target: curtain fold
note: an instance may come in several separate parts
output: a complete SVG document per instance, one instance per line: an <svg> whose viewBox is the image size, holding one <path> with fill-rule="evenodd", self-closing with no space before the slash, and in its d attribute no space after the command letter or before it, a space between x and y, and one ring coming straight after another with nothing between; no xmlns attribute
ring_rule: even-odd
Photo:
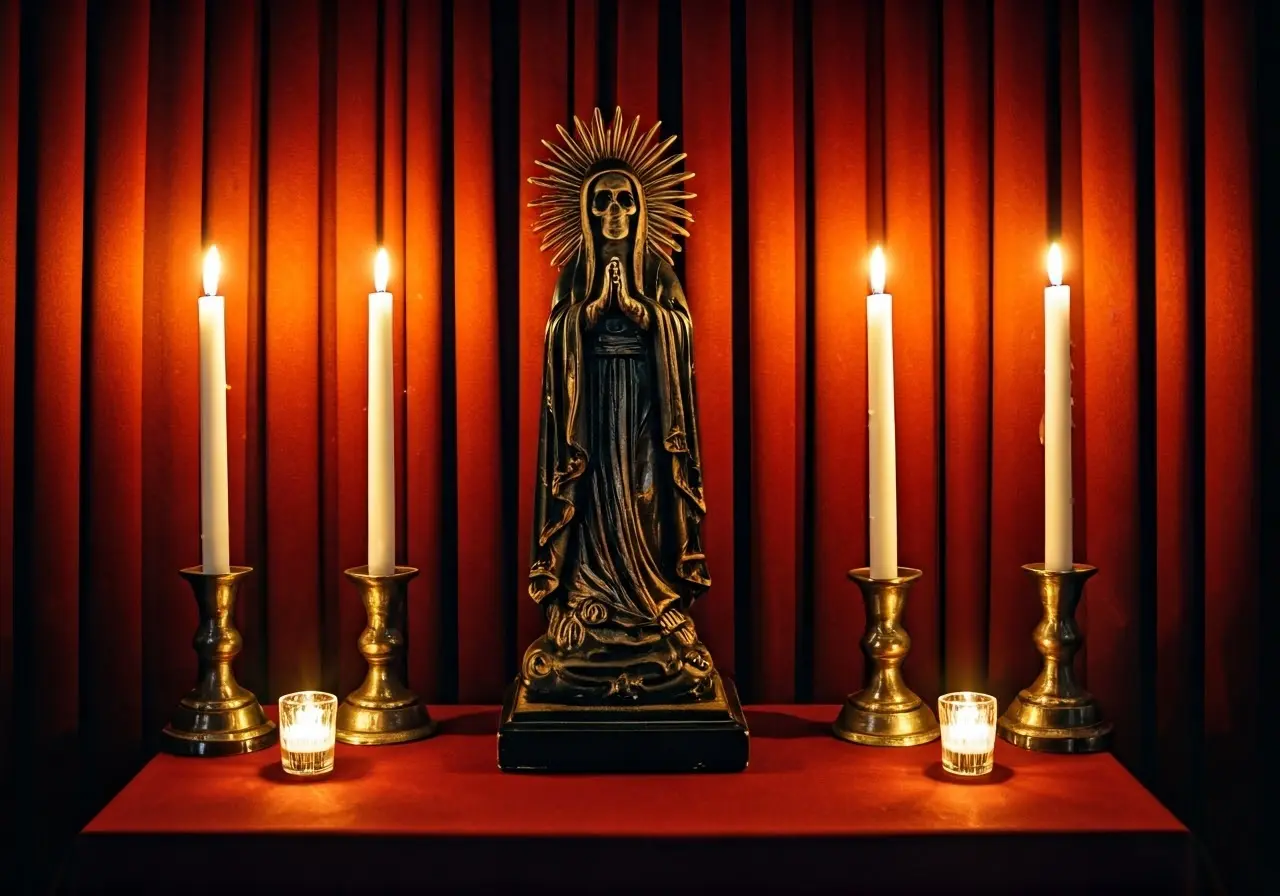
<svg viewBox="0 0 1280 896"><path fill-rule="evenodd" d="M941 35L941 201L947 220L939 238L944 261L938 315L941 320L941 443L943 452L941 564L945 588L942 612L945 689L981 690L986 687L990 616L988 602L990 576L992 500L992 267L990 263L993 225L991 155L992 10L987 2L943 3Z"/></svg>
<svg viewBox="0 0 1280 896"><path fill-rule="evenodd" d="M85 769L89 781L110 788L134 754L143 724L142 706L143 460L144 233L147 157L149 7L136 1L92 10L89 19L86 183L85 210L86 217L82 352L81 426L81 530L84 534L79 594L79 627L85 633L80 650L80 728L98 731L100 748L91 755Z"/></svg>
<svg viewBox="0 0 1280 896"><path fill-rule="evenodd" d="M1026 648L1025 634L1037 624L1040 612L1020 565L1043 558L1043 454L1037 435L1043 408L1043 289L1047 281L1042 260L1050 235L1047 149L1048 94L1046 33L1052 24L1035 4L996 2L992 14L990 193L990 322L989 468L990 535L988 539L988 647L986 655L988 688L999 698L1013 694L1038 671L1038 656ZM1071 262L1074 317L1081 306L1078 257L1064 232L1058 235ZM1073 494L1076 498L1075 520L1078 529L1083 506L1084 476L1077 471ZM980 558L953 557L955 564L981 562ZM1073 393L1079 393L1080 372L1077 365Z"/></svg>
<svg viewBox="0 0 1280 896"><path fill-rule="evenodd" d="M703 539L715 592L735 596L734 600L704 600L697 606L699 633L720 666L732 675L747 667L737 662L737 604L739 564L748 563L749 551L737 551L740 516L737 512L739 451L747 448L735 442L739 415L739 368L734 364L742 336L735 308L736 292L734 240L745 197L736 196L738 175L734 163L733 29L729 27L731 0L711 0L681 6L681 144L696 175L689 190L719 199L695 211L698 241L688 240L682 255L685 294L699 296L694 346L703 456L717 458L703 467L705 500L720 509L704 518ZM544 316L546 305L535 297Z"/></svg>
<svg viewBox="0 0 1280 896"><path fill-rule="evenodd" d="M1031 634L1041 610L1022 566L1043 556L1043 288L1046 245L1061 241L1072 291L1075 556L1100 568L1079 614L1089 640L1077 666L1116 724L1116 754L1206 838L1226 878L1247 884L1258 871L1262 602L1262 439L1278 412L1263 400L1261 257L1265 246L1260 78L1268 23L1256 1L898 0L477 0L131 2L3 0L0 4L0 719L8 817L26 819L15 848L45 857L137 767L192 677L193 599L176 571L199 562L197 302L203 248L220 246L227 314L232 562L253 566L237 612L245 643L237 675L265 701L297 688L353 689L364 671L356 646L365 613L341 571L365 563L367 299L374 248L388 247L395 304L398 562L421 569L409 589L410 682L430 701L496 702L543 619L525 594L544 323L555 273L538 249L528 177L555 125L602 104L677 133L691 171L695 222L678 266L694 317L712 589L695 610L700 633L749 701L837 700L860 684L863 607L845 571L867 563L865 257L883 243L895 313L900 563L925 570L908 603L908 680L928 701L949 688L982 688L1006 703L1039 669Z"/></svg>
<svg viewBox="0 0 1280 896"><path fill-rule="evenodd" d="M18 196L18 144L20 15L17 3L0 5L0 235L0 340L0 724L8 731L13 722L14 620L14 461L16 295L17 248L16 243ZM0 737L0 767L11 768L14 745L10 737ZM6 806L13 803L12 788L5 788Z"/></svg>
<svg viewBox="0 0 1280 896"><path fill-rule="evenodd" d="M747 419L751 434L747 469L737 472L749 480L750 532L747 589L738 595L748 602L749 673L739 672L754 699L770 702L786 701L795 689L797 591L800 581L798 558L803 450L797 399L803 381L800 348L804 296L797 283L799 229L804 225L796 193L796 167L804 152L797 153L798 117L795 103L793 6L785 0L763 0L744 10L745 126L745 210L746 241L733 250L745 252L747 339L744 349L750 388L746 407L734 409ZM696 325L698 296L689 294ZM718 459L704 455L704 466L713 467Z"/></svg>
<svg viewBox="0 0 1280 896"><path fill-rule="evenodd" d="M1204 705L1205 831L1219 854L1247 863L1259 838L1260 813L1239 811L1238 806L1251 802L1254 783L1263 772L1258 744L1263 727L1258 711L1261 648L1257 623L1261 612L1259 451L1262 410L1276 414L1275 391L1266 405L1259 389L1257 298L1264 295L1256 279L1263 263L1256 247L1261 218L1257 202L1257 138L1260 120L1255 115L1254 7L1243 3L1205 3L1203 10L1203 430L1203 556ZM1259 39L1258 47L1276 46Z"/></svg>
<svg viewBox="0 0 1280 896"><path fill-rule="evenodd" d="M92 542L82 537L81 500L81 412L85 211L87 12L85 2L49 3L21 22L20 81L32 84L18 111L19 173L13 181L18 207L16 269L14 420L13 577L13 720L6 730L24 730L14 747L14 767L65 768L44 794L56 804L73 802L82 784L77 738L81 716L80 647L85 641L78 621L83 548ZM36 692L57 695L34 714L26 711ZM35 792L33 782L18 780L19 793Z"/></svg>
<svg viewBox="0 0 1280 896"><path fill-rule="evenodd" d="M842 700L851 682L860 678L863 659L856 645L865 620L863 604L845 572L870 563L863 550L850 552L850 544L864 549L869 534L864 497L868 488L866 422L866 319L863 293L865 248L874 241L868 213L869 178L868 59L874 37L870 33L868 4L825 3L814 5L812 25L813 226L814 300L812 315L813 396L811 419L813 516L822 523L811 528L813 699L827 701Z"/></svg>

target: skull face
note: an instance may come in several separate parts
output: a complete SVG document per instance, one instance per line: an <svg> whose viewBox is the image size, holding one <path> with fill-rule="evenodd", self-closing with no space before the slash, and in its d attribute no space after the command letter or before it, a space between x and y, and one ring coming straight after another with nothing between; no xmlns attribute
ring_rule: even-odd
<svg viewBox="0 0 1280 896"><path fill-rule="evenodd" d="M637 213L638 207L630 180L623 174L616 172L609 172L599 177L593 185L590 207L592 215L601 219L603 237L609 240L621 240L629 236L631 225L630 218Z"/></svg>

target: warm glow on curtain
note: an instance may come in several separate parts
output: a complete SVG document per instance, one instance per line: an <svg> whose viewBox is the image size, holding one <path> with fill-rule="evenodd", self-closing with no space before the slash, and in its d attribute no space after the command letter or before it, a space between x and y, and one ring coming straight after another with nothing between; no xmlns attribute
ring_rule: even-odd
<svg viewBox="0 0 1280 896"><path fill-rule="evenodd" d="M410 683L430 701L496 702L543 620L525 593L543 338L554 273L530 229L533 161L557 122L614 103L679 135L699 193L681 273L695 320L712 589L697 609L699 632L749 701L835 701L860 683L862 607L844 571L866 563L866 253L882 242L895 304L900 560L925 571L908 604L909 682L929 701L948 688L987 688L1004 705L1039 669L1030 634L1040 610L1020 564L1043 559L1043 298L1045 248L1060 239L1072 294L1076 558L1099 566L1081 614L1089 645L1078 666L1117 726L1116 753L1212 845L1229 874L1247 873L1259 815L1260 622L1259 455L1263 424L1256 320L1261 230L1256 177L1258 7L1248 2L671 0L85 2L0 2L0 727L15 819L38 801L63 800L81 821L135 767L192 677L193 600L177 569L199 562L197 312L203 247L216 242L222 254L228 352L232 562L255 567L241 601L239 678L265 701L306 686L344 693L358 683L364 610L340 571L365 559L366 300L374 248L388 248L394 297L399 560L424 570L410 587Z"/></svg>

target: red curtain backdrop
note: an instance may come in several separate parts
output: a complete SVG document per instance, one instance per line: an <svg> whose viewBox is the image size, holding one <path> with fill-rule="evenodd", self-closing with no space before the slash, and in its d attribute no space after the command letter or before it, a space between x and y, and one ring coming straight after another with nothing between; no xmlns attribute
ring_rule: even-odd
<svg viewBox="0 0 1280 896"><path fill-rule="evenodd" d="M240 679L265 701L301 687L345 692L359 682L362 607L340 571L365 562L366 301L375 246L390 250L395 306L399 560L423 570L410 589L410 681L429 701L496 702L543 620L525 593L542 342L554 274L530 229L533 163L558 122L616 104L679 135L699 196L681 274L694 312L713 589L696 610L700 632L749 701L835 701L860 684L862 608L845 570L867 563L865 255L883 242L895 304L901 562L925 570L908 603L909 681L930 702L948 688L985 688L1005 703L1039 668L1030 638L1040 607L1020 565L1042 559L1043 256L1051 238L1062 241L1073 299L1076 558L1099 566L1081 613L1089 642L1078 666L1116 724L1115 753L1208 840L1227 877L1248 879L1260 813L1262 686L1261 451L1274 413L1262 401L1260 257L1273 234L1262 215L1259 80L1270 4L1241 1L595 0L325 2L4 0L0 10L0 720L8 806L23 850L85 817L137 766L192 678L193 600L176 570L199 562L197 299L203 247L220 246L227 303L232 560L256 568L240 601Z"/></svg>

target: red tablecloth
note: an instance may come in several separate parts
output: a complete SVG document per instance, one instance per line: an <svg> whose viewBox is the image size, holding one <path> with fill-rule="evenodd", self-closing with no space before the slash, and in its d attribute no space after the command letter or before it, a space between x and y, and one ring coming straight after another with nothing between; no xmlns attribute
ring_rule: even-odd
<svg viewBox="0 0 1280 896"><path fill-rule="evenodd" d="M831 885L954 889L969 875L977 888L1066 889L1127 883L1190 887L1192 844L1187 830L1110 755L1053 756L1022 751L998 741L994 775L962 781L941 772L939 743L902 749L858 747L836 740L827 731L835 706L768 706L747 710L752 736L750 768L740 775L585 776L503 774L496 769L496 707L433 707L442 731L432 740L392 747L338 747L335 773L323 780L298 780L283 775L277 749L220 760L156 756L85 829L78 840L72 879L80 886L159 883L233 890L239 885L437 885L452 888L524 883L543 890L573 885L604 892L642 883L648 888L773 884L790 890Z"/></svg>

